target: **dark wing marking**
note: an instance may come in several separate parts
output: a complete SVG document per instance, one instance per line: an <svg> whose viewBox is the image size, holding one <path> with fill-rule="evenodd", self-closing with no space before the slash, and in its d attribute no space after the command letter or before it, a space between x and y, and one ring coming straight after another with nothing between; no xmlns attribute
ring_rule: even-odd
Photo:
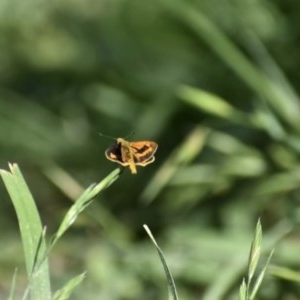
<svg viewBox="0 0 300 300"><path fill-rule="evenodd" d="M148 162L153 156L155 153L157 149L157 144L153 142L148 142L148 145L143 143L141 147L136 146L136 144L134 144L134 147L131 143L131 148L133 149L134 155L134 160L136 164ZM152 163L152 160L151 161Z"/></svg>
<svg viewBox="0 0 300 300"><path fill-rule="evenodd" d="M115 143L110 146L105 152L106 157L110 160L114 162L118 163L122 165L126 165L128 164L124 163L121 149L122 148L120 143L115 142Z"/></svg>

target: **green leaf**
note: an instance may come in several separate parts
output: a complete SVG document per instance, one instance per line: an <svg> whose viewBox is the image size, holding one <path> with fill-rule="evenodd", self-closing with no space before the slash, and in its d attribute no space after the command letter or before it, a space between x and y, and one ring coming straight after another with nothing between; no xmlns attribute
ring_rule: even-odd
<svg viewBox="0 0 300 300"><path fill-rule="evenodd" d="M114 182L115 182L121 173L121 169L119 167L113 171L105 178L98 184L94 184L85 190L82 194L69 209L60 225L60 226L52 240L48 251L50 251L55 244L75 221L81 212L83 212L86 208L86 207L90 205L94 197L102 191L108 187Z"/></svg>
<svg viewBox="0 0 300 300"><path fill-rule="evenodd" d="M258 94L262 96L271 107L286 121L299 132L299 124L298 120L300 111L299 101L294 97L288 97L287 94L281 86L271 78L265 74L265 72L252 63L228 37L220 28L216 26L210 18L194 5L186 1L178 1L165 0L160 1L166 8L176 18L186 25L191 30L213 50L239 77L243 81Z"/></svg>
<svg viewBox="0 0 300 300"><path fill-rule="evenodd" d="M10 293L8 299L9 300L14 300L15 298L15 287L17 275L17 270L16 268L13 276L11 287L10 289Z"/></svg>
<svg viewBox="0 0 300 300"><path fill-rule="evenodd" d="M286 267L277 266L273 266L269 268L269 273L273 275L274 276L284 279L284 280L293 281L299 284L300 282L300 272L298 271L296 271Z"/></svg>
<svg viewBox="0 0 300 300"><path fill-rule="evenodd" d="M249 259L248 272L248 288L250 284L250 283L256 269L258 263L261 250L262 236L262 230L260 220L258 220L256 227L254 239L252 243L251 248Z"/></svg>
<svg viewBox="0 0 300 300"><path fill-rule="evenodd" d="M168 284L168 288L169 300L173 299L174 300L178 300L178 297L174 280L173 279L172 275L169 269L163 254L147 225L143 225L144 228L151 239L157 250L163 266L167 280Z"/></svg>
<svg viewBox="0 0 300 300"><path fill-rule="evenodd" d="M253 300L256 295L257 292L261 284L266 272L268 266L270 262L272 256L274 252L274 249L273 249L269 256L267 261L263 269L259 275L256 281L255 282L253 289L249 298L249 300Z"/></svg>
<svg viewBox="0 0 300 300"><path fill-rule="evenodd" d="M33 198L25 181L17 164L9 164L10 172L3 170L0 171L3 181L10 196L16 212L19 224L21 235L23 248L25 256L26 267L29 280L29 285L30 295L32 300L38 300L42 299L44 300L51 299L50 283L48 262L46 257L44 256L46 248L46 243L43 234L43 228L38 211ZM36 271L36 262L40 260L41 257L44 257L37 272Z"/></svg>
<svg viewBox="0 0 300 300"><path fill-rule="evenodd" d="M57 291L56 292L53 298L53 300L64 300L69 299L69 298L71 294L78 285L84 280L86 276L86 272L83 273L75 277L69 281L65 285L64 287Z"/></svg>
<svg viewBox="0 0 300 300"><path fill-rule="evenodd" d="M247 287L245 281L245 279L243 279L242 283L239 290L239 298L237 299L242 300L246 300L247 292Z"/></svg>
<svg viewBox="0 0 300 300"><path fill-rule="evenodd" d="M162 190L168 185L170 181L176 173L180 170L182 166L185 166L192 162L201 152L204 146L210 131L208 128L203 127L199 126L195 126L195 127L181 144L180 146L173 151L150 182L148 184L146 188L142 193L140 197L140 201L148 204L153 201Z"/></svg>
<svg viewBox="0 0 300 300"><path fill-rule="evenodd" d="M189 104L190 104L201 110L218 117L223 118L230 121L230 122L235 121L243 123L247 120L248 116L239 111L232 106L224 100L218 96L208 92L200 89L187 86L181 86L178 91L178 93L182 100Z"/></svg>

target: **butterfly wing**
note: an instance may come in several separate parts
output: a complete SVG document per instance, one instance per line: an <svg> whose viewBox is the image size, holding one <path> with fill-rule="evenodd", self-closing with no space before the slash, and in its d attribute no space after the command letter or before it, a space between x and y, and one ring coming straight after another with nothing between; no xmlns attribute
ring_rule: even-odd
<svg viewBox="0 0 300 300"><path fill-rule="evenodd" d="M133 174L137 173L136 165L145 166L155 161L154 155L158 147L157 143L151 141L147 141L129 142L122 138L118 138L116 142L109 147L105 152L106 158L114 162L118 163L123 166L128 166Z"/></svg>
<svg viewBox="0 0 300 300"><path fill-rule="evenodd" d="M156 151L158 146L157 143L150 141L140 141L138 142L130 142L130 149L131 147L133 153L134 161L136 165L145 166L153 162L155 159L154 155Z"/></svg>
<svg viewBox="0 0 300 300"><path fill-rule="evenodd" d="M128 166L129 164L127 160L125 159L124 158L124 153L123 149L122 144L117 141L109 147L105 152L106 158L112 161L120 164L123 166Z"/></svg>

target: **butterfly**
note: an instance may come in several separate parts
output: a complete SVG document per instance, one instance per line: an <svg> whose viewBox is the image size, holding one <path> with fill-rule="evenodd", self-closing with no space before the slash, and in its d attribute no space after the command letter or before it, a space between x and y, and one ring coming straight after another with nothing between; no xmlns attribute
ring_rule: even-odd
<svg viewBox="0 0 300 300"><path fill-rule="evenodd" d="M106 158L114 162L118 163L124 167L128 166L132 174L136 174L137 170L136 166L145 166L155 161L154 155L157 149L158 145L156 142L150 141L136 141L130 142L122 138L117 138L114 144L111 145L105 152Z"/></svg>

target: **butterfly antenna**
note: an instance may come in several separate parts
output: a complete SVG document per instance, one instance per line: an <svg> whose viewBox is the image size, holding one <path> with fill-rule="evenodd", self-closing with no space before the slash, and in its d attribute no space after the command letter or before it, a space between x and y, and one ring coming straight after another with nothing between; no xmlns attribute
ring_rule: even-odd
<svg viewBox="0 0 300 300"><path fill-rule="evenodd" d="M133 129L124 139L126 139L133 135L134 133Z"/></svg>
<svg viewBox="0 0 300 300"><path fill-rule="evenodd" d="M100 136L115 140L117 140L117 138L115 137L111 137L113 136L106 135L100 132L99 133ZM125 137L123 138L126 139L134 134L134 131L132 131Z"/></svg>
<svg viewBox="0 0 300 300"><path fill-rule="evenodd" d="M99 132L98 134L103 137L115 140L117 139L113 137L108 135L102 134L104 133Z"/></svg>

